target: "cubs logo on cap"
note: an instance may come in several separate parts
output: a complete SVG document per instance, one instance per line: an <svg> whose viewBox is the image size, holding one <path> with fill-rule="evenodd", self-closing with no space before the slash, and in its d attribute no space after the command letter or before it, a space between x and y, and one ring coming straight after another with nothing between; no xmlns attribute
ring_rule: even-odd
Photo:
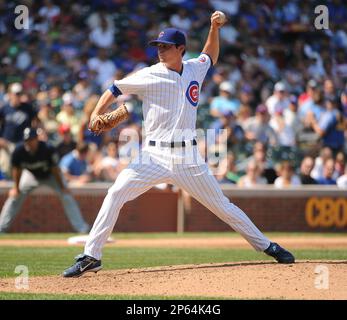
<svg viewBox="0 0 347 320"><path fill-rule="evenodd" d="M157 39L153 40L148 43L152 46L156 46L160 43L168 44L181 45L186 45L186 39L185 34L181 31L175 28L167 28L160 32Z"/></svg>
<svg viewBox="0 0 347 320"><path fill-rule="evenodd" d="M196 81L191 81L188 87L186 92L186 96L189 102L195 107L198 105L199 97L199 83Z"/></svg>

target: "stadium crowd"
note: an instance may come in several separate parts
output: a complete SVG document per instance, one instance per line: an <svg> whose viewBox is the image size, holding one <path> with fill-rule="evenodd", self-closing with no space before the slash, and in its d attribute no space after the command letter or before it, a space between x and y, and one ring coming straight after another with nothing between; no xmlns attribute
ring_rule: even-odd
<svg viewBox="0 0 347 320"><path fill-rule="evenodd" d="M200 95L197 128L216 130L216 143L205 145L204 139L200 139L201 150L218 158L218 164L209 162L220 183L233 183L243 187L268 184L280 187L309 184L337 185L347 189L347 7L342 0L325 1L329 11L329 29L317 30L314 25L316 1L280 0L245 1L237 0L161 0L155 1L115 0L85 1L21 0L29 9L29 29L15 29L15 1L0 0L0 180L10 180L10 157L15 145L22 141L22 130L31 126L39 128L40 138L55 146L60 158L60 166L67 181L79 185L92 181L113 181L138 149L136 145L141 133L141 103L136 96L121 96L117 103L125 102L131 114L130 120L106 134L95 136L88 131L89 117L100 95L113 81L157 61L156 49L146 44L165 27L174 26L185 31L188 38L185 60L199 55L208 32L210 12L220 10L227 14L229 23L221 29L220 55L218 64L209 70ZM227 147L219 148L218 143Z"/></svg>

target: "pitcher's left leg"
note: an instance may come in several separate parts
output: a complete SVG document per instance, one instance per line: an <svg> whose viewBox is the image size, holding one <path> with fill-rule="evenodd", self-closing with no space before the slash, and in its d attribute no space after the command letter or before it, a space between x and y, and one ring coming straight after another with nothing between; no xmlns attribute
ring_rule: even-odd
<svg viewBox="0 0 347 320"><path fill-rule="evenodd" d="M213 175L209 173L208 168L206 164L198 166L185 166L178 170L174 176L174 183L179 187L185 190L192 196L205 206L223 221L232 227L236 231L242 235L257 251L263 251L270 246L270 242L241 209L232 203L224 195L218 182Z"/></svg>

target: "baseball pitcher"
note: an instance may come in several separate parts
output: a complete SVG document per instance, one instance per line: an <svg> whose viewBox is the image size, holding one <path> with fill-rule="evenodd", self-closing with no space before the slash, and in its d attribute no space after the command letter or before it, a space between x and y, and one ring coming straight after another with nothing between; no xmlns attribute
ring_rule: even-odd
<svg viewBox="0 0 347 320"><path fill-rule="evenodd" d="M214 12L211 16L211 25L205 45L199 57L185 61L182 60L186 47L186 38L182 32L173 28L166 29L159 33L158 38L148 43L158 49L159 63L143 69L121 80L116 81L100 98L91 116L90 129L98 133L107 130L127 118L126 105L111 113L105 113L110 105L115 102L118 96L124 94L137 94L143 103L144 128L146 137L140 158L135 160L121 172L116 181L109 189L91 231L83 254L77 256L75 264L64 271L63 277L78 277L87 272L97 272L102 268L101 261L102 249L116 222L121 208L126 202L134 199L158 183L170 183L182 188L240 234L257 250L272 256L280 263L293 263L295 258L292 254L264 236L242 210L230 202L223 194L219 184L198 152L197 147L195 129L200 90L208 69L217 62L219 51L219 30L225 22L220 17L220 13Z"/></svg>

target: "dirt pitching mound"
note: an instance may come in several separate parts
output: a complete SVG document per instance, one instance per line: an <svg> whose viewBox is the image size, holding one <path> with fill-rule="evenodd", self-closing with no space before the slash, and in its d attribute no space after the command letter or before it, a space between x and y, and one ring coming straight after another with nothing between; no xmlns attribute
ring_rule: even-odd
<svg viewBox="0 0 347 320"><path fill-rule="evenodd" d="M78 279L67 279L60 276L34 277L29 278L29 290L15 290L15 279L0 279L0 291L15 292L48 293L79 294L126 295L189 296L258 299L268 298L275 299L347 299L347 261L299 261L292 265L283 265L272 262L256 262L251 262L173 266L150 268L107 271L102 271L97 274L89 273Z"/></svg>

